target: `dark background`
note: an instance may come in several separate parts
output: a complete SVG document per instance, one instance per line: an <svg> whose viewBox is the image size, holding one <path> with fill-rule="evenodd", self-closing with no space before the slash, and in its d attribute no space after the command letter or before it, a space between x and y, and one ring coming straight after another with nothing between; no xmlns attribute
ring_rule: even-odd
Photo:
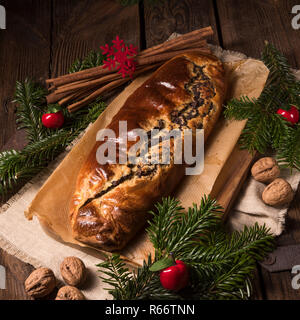
<svg viewBox="0 0 300 320"><path fill-rule="evenodd" d="M226 49L240 51L251 57L259 58L266 39L285 54L293 68L300 68L300 30L293 30L291 25L292 7L300 2L295 0L167 0L161 5L142 4L124 8L114 0L2 0L0 4L6 8L7 20L7 29L0 32L0 149L21 148L26 144L24 133L16 130L14 115L14 107L11 103L16 81L23 80L27 77L39 81L66 73L70 65L76 58L83 57L89 51L111 41L118 34L127 44L131 43L143 49L165 41L172 32L185 33L211 24L215 32L212 43L220 45ZM300 299L300 292L291 288L291 272L269 273L259 266L254 283L255 299ZM0 249L0 264L7 267L7 290L0 290L0 299L28 299L23 288L24 280L33 268L8 255ZM288 214L286 233L279 238L279 245L288 245L300 242L300 188Z"/></svg>

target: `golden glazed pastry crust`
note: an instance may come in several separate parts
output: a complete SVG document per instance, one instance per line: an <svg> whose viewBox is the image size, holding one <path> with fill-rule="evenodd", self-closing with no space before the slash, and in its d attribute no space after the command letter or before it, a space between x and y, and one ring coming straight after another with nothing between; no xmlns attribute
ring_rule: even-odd
<svg viewBox="0 0 300 320"><path fill-rule="evenodd" d="M154 203L164 196L170 195L185 173L185 165L174 164L173 157L174 147L171 143L171 163L166 165L160 164L112 164L100 165L96 159L96 151L103 142L99 141L95 143L94 147L81 169L77 179L76 189L70 207L70 219L74 238L80 241L107 251L121 250L128 242L145 224L148 218L147 212L151 209ZM224 71L222 63L214 56L191 54L183 54L172 59L161 67L142 85L132 94L114 117L107 128L112 129L116 134L116 140L125 137L119 137L119 121L127 121L128 136L135 128L142 128L148 132L152 129L199 129L204 128L205 139L207 139L221 112L225 91ZM128 150L134 142L128 142Z"/></svg>

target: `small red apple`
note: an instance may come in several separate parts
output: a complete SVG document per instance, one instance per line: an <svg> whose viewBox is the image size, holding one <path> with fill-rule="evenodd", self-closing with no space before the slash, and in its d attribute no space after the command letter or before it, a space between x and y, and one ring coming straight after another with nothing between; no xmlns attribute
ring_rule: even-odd
<svg viewBox="0 0 300 320"><path fill-rule="evenodd" d="M176 291L178 291L182 289L187 286L189 278L188 268L187 267L184 262L180 260L176 260L174 265L160 271L160 281L162 285L165 289Z"/></svg>
<svg viewBox="0 0 300 320"><path fill-rule="evenodd" d="M298 123L299 119L299 111L295 106L291 106L290 110L279 109L277 110L277 114L281 115L281 116L293 125L297 123Z"/></svg>
<svg viewBox="0 0 300 320"><path fill-rule="evenodd" d="M60 109L55 106L51 106L48 111L48 112L42 115L42 122L45 127L53 129L61 128L64 123L64 117L63 113Z"/></svg>

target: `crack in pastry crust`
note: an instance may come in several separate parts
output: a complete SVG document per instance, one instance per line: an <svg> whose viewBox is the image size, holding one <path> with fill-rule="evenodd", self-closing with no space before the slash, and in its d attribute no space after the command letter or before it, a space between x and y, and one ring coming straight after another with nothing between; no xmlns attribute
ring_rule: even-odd
<svg viewBox="0 0 300 320"><path fill-rule="evenodd" d="M74 237L78 240L101 248L108 251L119 250L128 242L145 223L147 219L147 212L155 202L163 196L169 195L184 175L184 165L174 165L174 146L171 142L171 158L170 164L149 164L145 163L131 164L115 164L99 165L96 161L96 151L100 144L97 143L89 156L78 177L76 191L74 195L70 210L70 218ZM181 129L205 129L205 137L207 138L220 113L224 95L224 74L221 62L212 56L201 56L189 54L176 57L156 71L152 77L148 80L129 97L108 127L118 133L118 122L126 120L128 124L128 132L137 128L141 128L147 131L147 136L151 137L151 129L166 130ZM161 154L162 142L160 139L157 145L147 145L148 155L155 150Z"/></svg>

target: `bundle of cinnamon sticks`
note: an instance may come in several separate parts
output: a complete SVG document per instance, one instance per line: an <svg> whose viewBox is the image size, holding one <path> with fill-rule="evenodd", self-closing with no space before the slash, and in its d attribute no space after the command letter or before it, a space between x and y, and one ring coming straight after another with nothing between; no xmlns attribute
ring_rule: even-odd
<svg viewBox="0 0 300 320"><path fill-rule="evenodd" d="M73 112L87 105L96 99L97 97L102 96L121 86L132 79L128 76L124 78L115 70L111 70L101 66L92 68L74 73L65 75L59 77L46 80L46 82L49 86L50 93L47 97L47 103L58 103L61 105L68 105L69 112ZM186 52L193 52L209 54L210 52L206 39L212 35L213 31L211 27L206 27L186 34L142 51L136 55L135 60L137 63L137 67L133 77L136 77L148 71L153 71L170 59L179 54Z"/></svg>

